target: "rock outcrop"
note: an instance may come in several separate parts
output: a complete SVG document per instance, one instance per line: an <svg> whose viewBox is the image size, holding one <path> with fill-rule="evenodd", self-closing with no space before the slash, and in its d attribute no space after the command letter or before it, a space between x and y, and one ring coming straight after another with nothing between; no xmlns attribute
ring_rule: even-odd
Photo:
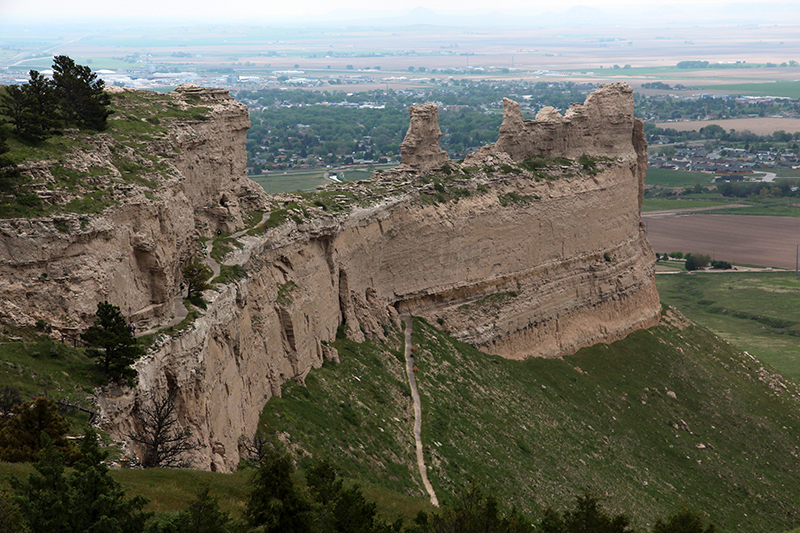
<svg viewBox="0 0 800 533"><path fill-rule="evenodd" d="M405 138L401 145L402 166L418 172L425 172L441 168L450 161L448 154L440 148L439 142L442 135L438 121L438 108L434 103L417 104L409 107L410 119L410 125Z"/></svg>
<svg viewBox="0 0 800 533"><path fill-rule="evenodd" d="M271 199L273 210L287 221L258 235L242 236L226 263L241 265L248 275L207 292L208 308L185 332L159 338L154 348L135 365L140 375L137 388L107 389L99 398L102 428L125 441L139 405L153 395L175 393L180 422L200 445L191 458L195 467L226 472L237 467L239 438L252 436L262 407L290 379L303 380L310 370L339 355L328 345L342 326L350 339L383 338L385 324L407 313L428 317L457 337L492 353L516 359L534 356L556 357L590 344L615 340L635 329L657 324L660 308L654 281L654 257L640 220L640 203L646 165L646 148L641 121L634 120L632 93L626 85L605 86L563 116L544 110L537 121L523 121L517 105L508 99L498 142L456 165L439 149L435 106L428 104L411 109L412 124L403 147L403 170L375 176L367 183L337 185L341 192L311 200L299 196ZM133 287L160 286L170 296L181 255L188 257L196 225L213 228L238 224L242 203L258 199L237 170L241 156L226 156L217 143L245 153L241 111L214 121L181 126L172 140L181 146L178 180L168 187L164 202L135 203L145 220L118 206L113 218L107 214L56 241L67 243L58 256L128 272ZM68 294L105 294L110 299L129 296L111 280L127 280L122 274L102 276L97 265L93 270L99 281L67 276L63 284L75 288ZM31 287L48 259L43 255L25 268L17 261L2 277L15 274ZM33 236L29 229L20 240L7 228L3 245L8 251ZM214 93L204 97L232 109L236 106ZM148 288L142 301L161 302ZM535 166L524 163L540 155ZM111 261L92 256L109 254Z"/></svg>
<svg viewBox="0 0 800 533"><path fill-rule="evenodd" d="M39 319L53 327L56 334L75 334L92 320L98 301L108 300L121 308L124 315L136 321L167 321L173 312L172 300L179 290L180 268L198 251L198 237L241 227L244 210L264 206L266 196L261 188L245 177L246 153L242 150L250 123L246 107L232 99L226 90L182 86L169 96L148 96L147 100L157 97L158 109L175 109L184 116L160 120L160 126L149 125L151 131L136 135L136 139L116 138L107 133L90 136L68 133L75 145L91 144L91 150L79 150L66 154L62 160L38 162L25 171L39 181L54 183L53 174L59 171L85 175L85 197L71 191L41 189L62 204L92 196L92 184L101 179L110 185L106 194L113 197L113 204L100 214L67 214L43 218L0 220L0 289L4 297L0 302L0 322L18 327L33 326ZM126 120L126 113L151 112L139 91L123 91L113 95L121 110L111 119ZM125 167L137 167L135 180L125 180Z"/></svg>
<svg viewBox="0 0 800 533"><path fill-rule="evenodd" d="M625 86L608 86L588 98L585 109L541 124L515 120L516 108L509 100L507 122L520 128L518 145L507 126L497 142L471 159L491 171L471 176L458 169L433 175L440 189L407 178L407 172L374 179L372 185L341 185L342 190L363 197L384 197L380 203L334 216L307 204L308 218L292 221L260 237L243 238L243 250L232 259L245 265L249 276L223 288L192 330L179 337L162 339L163 344L136 365L141 377L138 389L103 396L104 427L114 435L125 436L137 403L157 391L173 390L179 399L181 420L203 446L194 457L196 467L224 470L234 469L238 459L238 438L252 434L263 404L289 379L303 379L308 372L336 354L328 345L342 324L351 339L382 338L384 323L405 312L435 320L458 338L505 357L560 356L594 343L614 341L635 329L657 324L660 308L654 281L653 255L640 222L640 193L646 156L641 124L634 120L631 93ZM573 158L601 153L603 124L614 123L614 144L611 156L566 164L562 158L555 167L534 174L509 165L538 154ZM458 202L442 196L448 188L460 192ZM391 192L375 192L385 183ZM558 135L568 136L571 141L558 141ZM503 165L516 172L503 173ZM422 130L435 131L429 123Z"/></svg>

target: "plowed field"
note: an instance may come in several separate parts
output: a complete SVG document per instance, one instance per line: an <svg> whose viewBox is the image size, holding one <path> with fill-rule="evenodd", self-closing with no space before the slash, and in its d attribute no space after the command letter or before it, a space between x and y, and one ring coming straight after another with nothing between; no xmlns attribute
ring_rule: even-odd
<svg viewBox="0 0 800 533"><path fill-rule="evenodd" d="M800 218L732 215L709 215L672 215L644 217L648 237L655 250L660 253L676 251L709 254L714 259L738 263L795 269L797 245L800 241Z"/></svg>

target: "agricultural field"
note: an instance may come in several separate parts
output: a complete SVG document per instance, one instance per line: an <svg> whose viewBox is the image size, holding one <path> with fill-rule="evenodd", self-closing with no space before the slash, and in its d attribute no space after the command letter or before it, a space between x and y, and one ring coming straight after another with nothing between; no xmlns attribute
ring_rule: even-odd
<svg viewBox="0 0 800 533"><path fill-rule="evenodd" d="M729 202L708 200L678 200L656 199L647 199L643 201L642 212L676 211L676 210L689 212L707 210L716 210L716 209L730 206Z"/></svg>
<svg viewBox="0 0 800 533"><path fill-rule="evenodd" d="M794 118L770 117L758 117L756 118L736 118L720 120L658 122L655 124L660 128L667 128L674 129L678 131L698 131L702 128L713 124L718 125L726 130L749 131L757 135L766 135L771 134L776 131L781 130L791 133L800 132L800 119ZM800 99L800 95L792 97ZM800 92L800 86L797 91Z"/></svg>
<svg viewBox="0 0 800 533"><path fill-rule="evenodd" d="M335 175L339 181L349 181L369 179L374 171L380 169L387 170L395 165L372 165L362 167L358 166L332 169L319 169L275 171L260 175L250 176L250 179L256 182L269 194L300 191L310 191L333 182L327 175Z"/></svg>
<svg viewBox="0 0 800 533"><path fill-rule="evenodd" d="M665 187L691 187L697 184L706 185L710 183L714 176L708 173L671 170L656 168L647 168L646 181L646 185L655 185Z"/></svg>
<svg viewBox="0 0 800 533"><path fill-rule="evenodd" d="M702 272L693 274L658 275L656 279L662 303L673 306L694 321L708 328L729 342L773 366L786 377L800 382L800 282L792 272Z"/></svg>
<svg viewBox="0 0 800 533"><path fill-rule="evenodd" d="M799 67L792 63L800 40L796 25L739 25L734 32L722 24L660 29L636 23L624 25L606 20L564 28L563 24L568 15L543 27L541 17L519 20L519 28L500 27L487 31L465 31L464 26L436 26L434 20L399 23L395 19L373 27L357 23L329 31L279 26L274 20L243 26L216 24L172 27L168 24L142 27L126 20L123 26L108 25L99 33L90 25L3 27L3 34L8 50L0 54L0 66L20 71L49 68L49 56L53 49L95 69L125 69L147 76L146 63L156 64L159 72L211 72L274 76L275 70L301 70L304 77L321 78L370 72L372 87L408 88L415 85L414 76L428 77L433 69L460 79L554 80L601 83L624 81L636 88L647 82L662 81L687 87L681 94L694 93L766 94L797 97ZM676 68L679 61L707 58L713 64L708 68ZM359 84L340 87L348 92L361 89ZM471 24L484 25L488 21L475 19ZM408 79L399 80L396 73L404 73Z"/></svg>
<svg viewBox="0 0 800 533"><path fill-rule="evenodd" d="M660 253L675 251L708 254L714 259L743 264L768 266L794 270L796 260L796 247L800 240L800 217L703 214L699 215L681 215L643 216L647 229L647 236L654 249Z"/></svg>

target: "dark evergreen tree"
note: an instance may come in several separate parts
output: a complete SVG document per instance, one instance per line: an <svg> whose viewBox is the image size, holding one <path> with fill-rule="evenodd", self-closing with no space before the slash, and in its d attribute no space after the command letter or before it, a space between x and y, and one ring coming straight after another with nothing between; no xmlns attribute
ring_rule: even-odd
<svg viewBox="0 0 800 533"><path fill-rule="evenodd" d="M77 457L77 453L66 437L69 428L69 424L64 417L59 414L57 404L48 398L41 397L28 404L21 404L14 408L14 416L7 420L0 431L0 460L11 462L37 461L42 449L42 434L47 435L47 440L72 462Z"/></svg>
<svg viewBox="0 0 800 533"><path fill-rule="evenodd" d="M254 475L252 482L252 488L244 513L249 526L259 533L305 533L309 531L312 522L311 505L307 498L296 485L292 477L294 469L290 455L272 448L264 457Z"/></svg>
<svg viewBox="0 0 800 533"><path fill-rule="evenodd" d="M2 428L2 424L14 416L14 408L22 404L23 402L22 397L17 389L6 384L0 391L0 429Z"/></svg>
<svg viewBox="0 0 800 533"><path fill-rule="evenodd" d="M306 475L306 480L315 504L314 511L314 530L319 532L344 533L365 533L391 530L389 526L378 519L376 503L366 501L358 485L345 488L342 480L333 466L329 461L323 461L310 468Z"/></svg>
<svg viewBox="0 0 800 533"><path fill-rule="evenodd" d="M551 507L547 507L544 512L542 519L536 533L566 533L566 528L563 518L560 513Z"/></svg>
<svg viewBox="0 0 800 533"><path fill-rule="evenodd" d="M58 132L60 123L57 106L58 100L55 87L52 81L47 79L37 71L31 69L29 73L30 78L27 84L22 87L27 94L30 120L28 126L29 134L39 139L43 139L52 134Z"/></svg>
<svg viewBox="0 0 800 533"><path fill-rule="evenodd" d="M715 531L713 524L709 524L707 528L703 529L703 521L699 514L684 507L677 514L669 516L665 522L659 518L654 525L653 529L653 533L714 533Z"/></svg>
<svg viewBox="0 0 800 533"><path fill-rule="evenodd" d="M599 500L590 490L585 490L582 494L577 496L575 508L572 512L568 510L561 514L551 508L546 510L538 529L539 533L633 533L629 518L623 514L614 516L610 515L600 506Z"/></svg>
<svg viewBox="0 0 800 533"><path fill-rule="evenodd" d="M201 292L210 288L210 286L207 281L213 274L210 268L198 260L193 262L182 267L182 274L184 279L187 284L187 298L192 299L201 297Z"/></svg>
<svg viewBox="0 0 800 533"><path fill-rule="evenodd" d="M176 533L227 533L233 531L233 527L229 514L221 511L218 499L210 495L209 486L204 486L198 492L196 496L185 510L180 513L176 521Z"/></svg>
<svg viewBox="0 0 800 533"><path fill-rule="evenodd" d="M0 113L6 115L8 121L13 127L15 133L21 137L33 142L40 142L57 130L59 123L59 118L57 114L57 95L53 84L37 71L31 69L29 82L24 85L13 85L6 87L4 92L0 94Z"/></svg>
<svg viewBox="0 0 800 533"><path fill-rule="evenodd" d="M25 481L12 480L16 502L32 533L141 533L150 514L140 511L148 500L140 495L127 500L120 486L109 474L108 469L103 463L107 454L99 449L96 432L90 428L83 436L80 447L81 456L75 464L75 468L69 475L65 475L63 456L47 437L43 436L44 454L34 466L35 470Z"/></svg>
<svg viewBox="0 0 800 533"><path fill-rule="evenodd" d="M126 500L124 489L110 476L108 467L103 463L108 454L99 447L97 433L89 427L82 438L80 448L81 456L74 466L74 470L68 478L70 508L69 510L71 531L89 533L137 533L143 530L145 522L151 514L140 511L148 501L145 497L138 495Z"/></svg>
<svg viewBox="0 0 800 533"><path fill-rule="evenodd" d="M22 86L16 85L8 85L0 95L0 114L5 115L7 122L13 126L13 131L17 134L23 136L25 135L27 117L28 113L28 101L27 96Z"/></svg>
<svg viewBox="0 0 800 533"><path fill-rule="evenodd" d="M4 126L0 123L0 195L7 193L13 193L19 184L21 179L21 174L17 166L7 155L9 148L6 139L6 131Z"/></svg>
<svg viewBox="0 0 800 533"><path fill-rule="evenodd" d="M134 337L130 326L122 316L118 307L105 301L98 303L95 322L81 336L82 340L88 345L87 355L97 359L104 373L113 379L133 379L137 373L130 365L141 355L141 350Z"/></svg>
<svg viewBox="0 0 800 533"><path fill-rule="evenodd" d="M0 533L27 533L30 531L27 526L26 522L17 504L12 499L9 493L4 490L0 492Z"/></svg>
<svg viewBox="0 0 800 533"><path fill-rule="evenodd" d="M460 490L453 501L444 503L440 513L431 515L421 510L417 515L412 526L405 529L405 533L532 533L536 531L529 519L515 509L506 514L502 511L496 498L484 495L477 483L473 480L470 485ZM383 529L375 529L375 531L394 531L399 530L401 524L397 523L391 526L382 525ZM562 533L562 529L545 529L541 531L557 533Z"/></svg>
<svg viewBox="0 0 800 533"><path fill-rule="evenodd" d="M70 57L61 55L54 58L53 69L53 81L58 94L61 111L67 125L78 125L97 130L104 130L107 126L107 119L111 112L108 108L110 104L110 98L104 90L104 82L87 66L76 64Z"/></svg>
<svg viewBox="0 0 800 533"><path fill-rule="evenodd" d="M32 533L72 533L69 522L70 503L69 498L69 487L64 472L64 457L45 433L42 438L43 453L34 466L34 471L30 473L26 481L22 481L12 478L11 482L15 492L15 500Z"/></svg>

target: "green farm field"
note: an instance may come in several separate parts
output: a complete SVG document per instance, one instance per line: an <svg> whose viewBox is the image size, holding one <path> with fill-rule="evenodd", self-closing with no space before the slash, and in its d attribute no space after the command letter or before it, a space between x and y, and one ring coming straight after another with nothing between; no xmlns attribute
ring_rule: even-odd
<svg viewBox="0 0 800 533"><path fill-rule="evenodd" d="M716 85L700 86L717 91L726 91L732 94L739 94L755 96L769 96L793 98L800 98L800 82L796 81L774 81L776 82L758 83L745 83Z"/></svg>
<svg viewBox="0 0 800 533"><path fill-rule="evenodd" d="M682 199L678 200L660 199L644 199L642 207L642 211L647 212L671 210L687 210L702 209L712 207L724 207L728 205L728 202L711 200L686 200Z"/></svg>
<svg viewBox="0 0 800 533"><path fill-rule="evenodd" d="M360 167L350 167L334 169L320 169L276 171L260 175L250 176L251 180L256 182L269 194L303 191L311 191L319 187L333 182L325 177L325 173L335 174L339 181L349 181L369 179L373 171L379 169L385 170L394 166L385 164Z"/></svg>
<svg viewBox="0 0 800 533"><path fill-rule="evenodd" d="M729 342L772 365L785 376L800 381L800 280L796 279L794 272L740 272L710 273L660 275L656 277L659 293L663 303L675 307L692 320L708 328Z"/></svg>
<svg viewBox="0 0 800 533"><path fill-rule="evenodd" d="M691 187L697 184L706 185L710 183L714 176L708 173L679 171L656 168L647 168L646 185L656 185L670 187Z"/></svg>

